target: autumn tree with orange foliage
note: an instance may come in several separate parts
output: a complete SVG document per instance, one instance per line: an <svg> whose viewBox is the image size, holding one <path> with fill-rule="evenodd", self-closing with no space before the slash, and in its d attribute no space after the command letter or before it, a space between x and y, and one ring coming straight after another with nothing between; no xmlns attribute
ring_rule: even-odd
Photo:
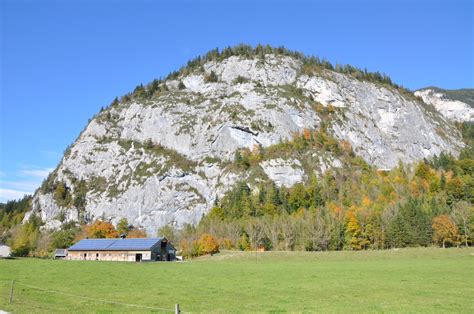
<svg viewBox="0 0 474 314"><path fill-rule="evenodd" d="M459 246L460 242L460 237L458 229L451 217L447 215L440 215L433 218L433 222L432 227L434 231L433 237L433 241L437 243L441 243L443 248L445 248L446 244L450 244L454 245Z"/></svg>
<svg viewBox="0 0 474 314"><path fill-rule="evenodd" d="M308 128L304 128L303 131L303 136L306 140L310 140L312 135L310 130Z"/></svg>
<svg viewBox="0 0 474 314"><path fill-rule="evenodd" d="M199 249L200 253L205 254L210 254L212 255L219 252L219 245L215 238L211 235L206 233L202 235L201 236L199 240Z"/></svg>
<svg viewBox="0 0 474 314"><path fill-rule="evenodd" d="M83 228L88 238L117 238L119 234L118 233L113 224L109 222L100 220L96 220L93 224L89 225L85 225Z"/></svg>

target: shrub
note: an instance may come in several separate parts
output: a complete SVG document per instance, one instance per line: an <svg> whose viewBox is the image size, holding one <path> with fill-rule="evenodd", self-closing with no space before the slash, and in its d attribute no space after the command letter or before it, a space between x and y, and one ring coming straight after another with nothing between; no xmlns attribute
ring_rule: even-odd
<svg viewBox="0 0 474 314"><path fill-rule="evenodd" d="M240 84L245 83L249 81L249 79L245 77L239 75L236 79L234 79L233 83L236 84Z"/></svg>
<svg viewBox="0 0 474 314"><path fill-rule="evenodd" d="M218 82L218 78L214 71L211 71L207 76L206 74L205 81L207 83L213 83Z"/></svg>
<svg viewBox="0 0 474 314"><path fill-rule="evenodd" d="M212 255L219 252L219 245L215 238L211 235L206 233L200 237L199 242L199 252L202 254L210 254Z"/></svg>
<svg viewBox="0 0 474 314"><path fill-rule="evenodd" d="M69 206L72 200L72 197L70 193L70 188L63 182L58 182L54 191L53 197L56 202L59 206L65 207Z"/></svg>
<svg viewBox="0 0 474 314"><path fill-rule="evenodd" d="M221 244L224 249L229 250L233 249L234 247L234 246L232 242L233 241L227 238L225 238L221 240Z"/></svg>
<svg viewBox="0 0 474 314"><path fill-rule="evenodd" d="M200 255L200 249L198 241L195 241L187 239L182 239L179 246L181 251L181 254L186 257L194 257Z"/></svg>

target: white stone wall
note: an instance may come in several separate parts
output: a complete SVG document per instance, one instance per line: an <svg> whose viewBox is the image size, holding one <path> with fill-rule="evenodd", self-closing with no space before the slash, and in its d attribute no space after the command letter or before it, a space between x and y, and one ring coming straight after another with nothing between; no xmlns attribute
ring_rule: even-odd
<svg viewBox="0 0 474 314"><path fill-rule="evenodd" d="M135 262L136 254L142 254L142 261L151 261L151 251L73 251L69 251L66 259L71 260L104 261L124 261Z"/></svg>

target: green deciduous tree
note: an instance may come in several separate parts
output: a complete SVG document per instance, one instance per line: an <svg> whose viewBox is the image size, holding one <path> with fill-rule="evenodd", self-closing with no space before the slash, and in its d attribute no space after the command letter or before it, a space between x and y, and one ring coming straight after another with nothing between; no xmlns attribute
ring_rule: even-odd
<svg viewBox="0 0 474 314"><path fill-rule="evenodd" d="M127 235L130 229L130 227L129 223L127 219L123 217L124 218L121 218L117 224L117 228L116 228L119 235L125 234L126 235Z"/></svg>

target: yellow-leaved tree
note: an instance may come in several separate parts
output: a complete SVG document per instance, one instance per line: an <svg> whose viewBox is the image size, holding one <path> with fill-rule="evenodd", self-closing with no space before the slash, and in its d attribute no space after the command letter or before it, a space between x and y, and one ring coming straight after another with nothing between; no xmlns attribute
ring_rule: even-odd
<svg viewBox="0 0 474 314"><path fill-rule="evenodd" d="M85 232L89 238L117 238L119 234L118 233L113 224L109 222L100 220L96 220L93 224L89 225L87 225L83 227Z"/></svg>
<svg viewBox="0 0 474 314"><path fill-rule="evenodd" d="M445 248L446 244L450 244L454 245L459 246L460 242L460 237L458 229L451 217L447 215L440 215L433 218L432 227L434 231L433 237L433 241L442 245L443 248Z"/></svg>
<svg viewBox="0 0 474 314"><path fill-rule="evenodd" d="M356 210L352 209L347 212L346 219L346 230L345 228L347 242L352 250L359 250L366 249L370 243L364 233L355 211Z"/></svg>
<svg viewBox="0 0 474 314"><path fill-rule="evenodd" d="M213 254L219 252L219 245L215 238L211 235L206 233L202 235L201 236L199 240L199 250L201 254Z"/></svg>

